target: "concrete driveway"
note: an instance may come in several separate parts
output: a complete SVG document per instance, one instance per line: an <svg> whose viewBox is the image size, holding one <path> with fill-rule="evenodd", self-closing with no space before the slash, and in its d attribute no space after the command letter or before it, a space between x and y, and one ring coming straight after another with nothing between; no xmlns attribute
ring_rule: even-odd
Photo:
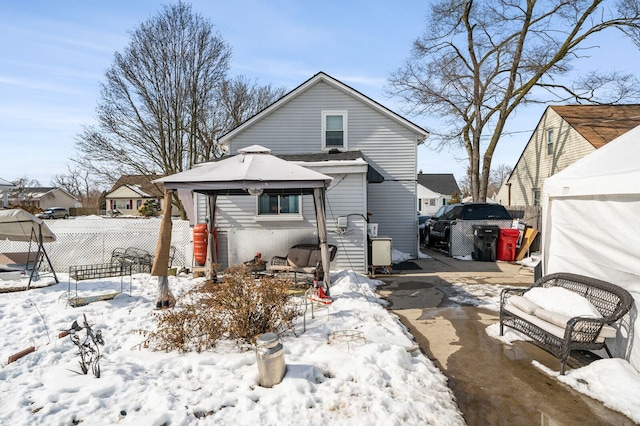
<svg viewBox="0 0 640 426"><path fill-rule="evenodd" d="M423 351L445 374L467 423L473 425L634 425L632 421L623 415L608 409L603 404L573 390L538 370L531 362L535 360L558 372L560 363L556 358L528 342L516 342L512 345L507 345L486 335L485 327L499 321L498 312L471 306L464 306L449 299L447 288L456 283L522 286L530 286L533 282L533 271L512 263L464 261L453 259L436 250L423 249L431 258L404 262L402 271L395 268L392 275L377 275L386 285L378 289L379 293L390 302L389 308L408 327Z"/></svg>

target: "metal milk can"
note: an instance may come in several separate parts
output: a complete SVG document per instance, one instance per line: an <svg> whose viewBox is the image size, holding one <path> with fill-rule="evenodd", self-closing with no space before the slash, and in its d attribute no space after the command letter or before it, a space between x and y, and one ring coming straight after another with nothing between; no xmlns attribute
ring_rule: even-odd
<svg viewBox="0 0 640 426"><path fill-rule="evenodd" d="M283 346L281 341L275 333L266 333L259 336L256 341L256 355L259 374L259 385L265 387L270 387L281 382L284 376L286 369Z"/></svg>

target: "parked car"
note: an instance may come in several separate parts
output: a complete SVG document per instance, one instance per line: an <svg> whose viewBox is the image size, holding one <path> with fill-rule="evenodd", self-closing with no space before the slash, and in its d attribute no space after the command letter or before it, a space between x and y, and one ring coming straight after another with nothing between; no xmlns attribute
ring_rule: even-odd
<svg viewBox="0 0 640 426"><path fill-rule="evenodd" d="M511 216L504 206L499 204L483 203L463 203L461 204L452 204L449 210L440 217L431 225L427 238L427 245L431 247L438 242L449 243L451 223L456 220L512 220Z"/></svg>
<svg viewBox="0 0 640 426"><path fill-rule="evenodd" d="M430 230L435 222L444 214L453 208L454 204L447 204L440 207L437 212L433 215L425 222L424 229L421 236L421 243L424 245L428 245L429 235Z"/></svg>
<svg viewBox="0 0 640 426"><path fill-rule="evenodd" d="M420 242L422 244L424 244L424 241L425 223L432 217L428 215L419 215L418 218L418 227Z"/></svg>
<svg viewBox="0 0 640 426"><path fill-rule="evenodd" d="M46 209L42 212L36 214L36 217L44 219L60 219L58 218L69 219L69 212L66 208L58 207L54 207L52 208Z"/></svg>

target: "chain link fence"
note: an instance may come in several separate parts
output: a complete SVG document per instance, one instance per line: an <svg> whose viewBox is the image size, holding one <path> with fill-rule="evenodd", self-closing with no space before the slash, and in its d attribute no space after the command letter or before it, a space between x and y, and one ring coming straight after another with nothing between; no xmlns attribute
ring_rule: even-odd
<svg viewBox="0 0 640 426"><path fill-rule="evenodd" d="M157 218L143 219L115 218L105 218L97 216L86 216L65 220L60 219L44 221L56 236L56 241L44 244L45 249L56 272L67 273L71 265L84 265L110 262L112 253L116 249L122 249L131 247L148 251L152 256L155 252L158 240L161 220ZM192 232L189 222L185 220L173 220L173 224L171 244L175 247L175 254L171 266L175 268L185 267L191 269L193 254ZM33 244L29 248L29 243L4 240L0 242L0 252L12 252L37 251L37 245ZM49 268L45 259L40 269L46 272Z"/></svg>

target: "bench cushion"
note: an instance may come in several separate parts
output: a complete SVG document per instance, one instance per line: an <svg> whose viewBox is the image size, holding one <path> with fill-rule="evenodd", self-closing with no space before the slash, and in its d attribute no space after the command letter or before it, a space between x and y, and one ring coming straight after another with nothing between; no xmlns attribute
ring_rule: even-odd
<svg viewBox="0 0 640 426"><path fill-rule="evenodd" d="M554 315L557 323L563 324L561 325L557 325L538 316L538 312L536 311L536 315L529 314L519 309L511 303L507 303L504 307L504 309L512 314L525 320L545 331L563 340L566 326L566 322L569 318L563 323L561 323L561 314L548 311L548 317ZM606 325L604 325L596 340L599 343L603 342L605 338L616 337L616 328ZM579 327L575 329L576 333L581 331ZM543 312L541 316L546 316ZM540 309L538 311L545 311Z"/></svg>
<svg viewBox="0 0 640 426"><path fill-rule="evenodd" d="M512 295L509 299L510 303L524 312L531 315L534 315L537 309L541 307L528 299L521 296L516 295Z"/></svg>
<svg viewBox="0 0 640 426"><path fill-rule="evenodd" d="M287 260L288 264L294 267L305 267L309 265L309 258L312 250L301 248L290 248L287 255Z"/></svg>
<svg viewBox="0 0 640 426"><path fill-rule="evenodd" d="M535 287L524 293L523 297L538 305L542 308L549 311L559 313L571 317L581 316L595 318L602 318L602 315L592 303L584 297L568 289L561 287Z"/></svg>
<svg viewBox="0 0 640 426"><path fill-rule="evenodd" d="M313 250L310 254L309 258L308 263L309 266L314 267L319 263L317 262L321 262L321 250L317 249L319 250Z"/></svg>

